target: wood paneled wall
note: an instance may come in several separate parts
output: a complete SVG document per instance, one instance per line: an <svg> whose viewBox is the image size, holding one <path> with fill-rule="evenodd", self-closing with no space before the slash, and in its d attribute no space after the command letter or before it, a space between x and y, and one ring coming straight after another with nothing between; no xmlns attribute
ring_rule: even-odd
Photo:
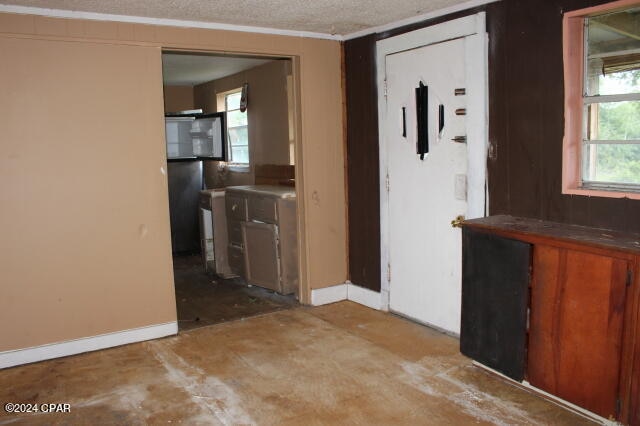
<svg viewBox="0 0 640 426"><path fill-rule="evenodd" d="M349 265L350 281L376 291L380 291L380 249L379 166L377 106L375 45L376 37L372 35L345 42L345 60L347 116L347 152L349 247Z"/></svg>
<svg viewBox="0 0 640 426"><path fill-rule="evenodd" d="M487 12L487 28L489 35L489 137L491 148L488 162L490 214L507 214L584 225L640 232L640 201L636 200L561 195L562 142L564 127L563 98L564 94L562 52L562 13L607 2L602 0L505 0L483 7L345 42L347 100L349 203L350 279L353 283L376 291L380 290L378 129L375 57L375 41L483 10Z"/></svg>

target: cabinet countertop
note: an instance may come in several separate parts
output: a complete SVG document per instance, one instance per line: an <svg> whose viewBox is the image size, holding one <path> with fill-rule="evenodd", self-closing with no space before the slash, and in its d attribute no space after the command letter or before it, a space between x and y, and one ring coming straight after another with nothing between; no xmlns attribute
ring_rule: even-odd
<svg viewBox="0 0 640 426"><path fill-rule="evenodd" d="M227 192L239 192L252 193L260 195L270 196L280 198L296 198L296 193L295 188L289 186L267 185L247 185L243 186L231 186L225 188Z"/></svg>
<svg viewBox="0 0 640 426"><path fill-rule="evenodd" d="M630 233L604 229L525 218L505 215L497 215L484 218L465 220L462 226L480 230L486 230L510 235L514 238L526 240L531 237L542 237L565 242L582 244L598 248L627 252L640 255L640 234Z"/></svg>

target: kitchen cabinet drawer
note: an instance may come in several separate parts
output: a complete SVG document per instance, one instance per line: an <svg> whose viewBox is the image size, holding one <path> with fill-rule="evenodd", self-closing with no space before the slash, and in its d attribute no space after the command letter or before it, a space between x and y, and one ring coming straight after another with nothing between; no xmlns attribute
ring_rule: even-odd
<svg viewBox="0 0 640 426"><path fill-rule="evenodd" d="M235 220L230 220L227 227L228 229L228 237L229 243L239 246L243 246L242 231L241 226L242 222Z"/></svg>
<svg viewBox="0 0 640 426"><path fill-rule="evenodd" d="M249 220L253 220L266 223L277 223L277 210L276 199L270 197L254 196L249 197L248 204L248 210Z"/></svg>
<svg viewBox="0 0 640 426"><path fill-rule="evenodd" d="M229 264L231 271L235 274L241 276L245 276L245 270L244 253L242 247L236 246L230 243L228 247L228 252Z"/></svg>
<svg viewBox="0 0 640 426"><path fill-rule="evenodd" d="M227 220L232 221L234 220L239 221L244 221L248 220L247 213L247 202L246 198L242 197L238 197L233 195L227 194L226 197L226 206Z"/></svg>

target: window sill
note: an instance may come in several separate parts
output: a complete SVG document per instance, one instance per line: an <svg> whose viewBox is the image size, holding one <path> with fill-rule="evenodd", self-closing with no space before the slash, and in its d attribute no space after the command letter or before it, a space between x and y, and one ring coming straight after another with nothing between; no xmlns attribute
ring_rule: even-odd
<svg viewBox="0 0 640 426"><path fill-rule="evenodd" d="M564 188L562 192L563 194L574 195L578 195L592 197L620 198L624 198L640 200L640 192L632 192L610 191L603 190L597 189L575 188Z"/></svg>

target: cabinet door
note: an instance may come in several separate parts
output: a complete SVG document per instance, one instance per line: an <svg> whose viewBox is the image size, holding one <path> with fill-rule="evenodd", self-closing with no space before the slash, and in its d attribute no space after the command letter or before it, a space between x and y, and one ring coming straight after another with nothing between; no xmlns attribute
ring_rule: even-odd
<svg viewBox="0 0 640 426"><path fill-rule="evenodd" d="M278 247L278 231L275 225L262 223L250 222L242 222L242 231L244 242L244 253L246 278L249 283L270 289L281 293L280 278L280 271Z"/></svg>
<svg viewBox="0 0 640 426"><path fill-rule="evenodd" d="M236 193L232 194L228 192L225 196L226 214L228 220L244 221L248 221L247 208L247 199L243 196Z"/></svg>
<svg viewBox="0 0 640 426"><path fill-rule="evenodd" d="M604 417L616 416L621 355L624 308L628 262L624 260L577 251L540 245L536 245L534 250L529 339L528 378L532 385L594 412Z"/></svg>
<svg viewBox="0 0 640 426"><path fill-rule="evenodd" d="M531 248L530 244L504 238L464 228L463 233L462 315L461 322L460 350L465 355L518 381L523 381L525 367L525 355L529 274Z"/></svg>
<svg viewBox="0 0 640 426"><path fill-rule="evenodd" d="M238 246L242 247L243 243L241 223L242 223L248 220L247 211L247 199L241 195L227 191L225 195L225 209L227 224L227 235L229 243Z"/></svg>

